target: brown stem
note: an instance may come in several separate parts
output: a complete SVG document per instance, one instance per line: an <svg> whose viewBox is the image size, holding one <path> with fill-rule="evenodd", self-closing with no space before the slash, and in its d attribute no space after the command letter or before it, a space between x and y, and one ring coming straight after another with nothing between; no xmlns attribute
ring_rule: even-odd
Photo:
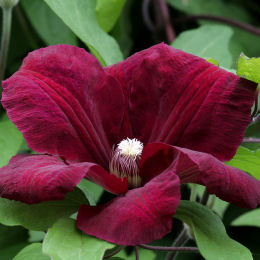
<svg viewBox="0 0 260 260"><path fill-rule="evenodd" d="M120 247L111 253L107 255L103 256L103 259L107 259L115 255L121 251L124 247L125 246L122 246Z"/></svg>
<svg viewBox="0 0 260 260"><path fill-rule="evenodd" d="M152 32L155 30L155 26L152 20L151 19L149 12L149 8L151 0L143 0L142 7L142 12L144 21L148 29Z"/></svg>
<svg viewBox="0 0 260 260"><path fill-rule="evenodd" d="M181 17L175 20L176 23L183 22L187 20L207 20L214 21L230 25L241 29L249 32L258 36L260 36L260 29L259 29L256 27L239 21L224 17L213 15L205 14L201 14L199 15L190 15Z"/></svg>
<svg viewBox="0 0 260 260"><path fill-rule="evenodd" d="M243 141L245 143L260 143L260 138L247 137L249 138L244 138Z"/></svg>
<svg viewBox="0 0 260 260"><path fill-rule="evenodd" d="M160 17L161 23L161 28L165 30L166 38L167 36L167 41L168 43L172 43L174 41L175 37L175 33L173 28L171 24L168 7L165 0L154 0L154 7L156 10L156 11Z"/></svg>
<svg viewBox="0 0 260 260"><path fill-rule="evenodd" d="M139 250L138 246L135 246L135 250L136 260L139 260Z"/></svg>
<svg viewBox="0 0 260 260"><path fill-rule="evenodd" d="M192 252L199 253L199 249L196 247L165 247L157 246L153 246L142 244L140 244L139 247L141 247L145 249L156 251L173 251L188 252Z"/></svg>

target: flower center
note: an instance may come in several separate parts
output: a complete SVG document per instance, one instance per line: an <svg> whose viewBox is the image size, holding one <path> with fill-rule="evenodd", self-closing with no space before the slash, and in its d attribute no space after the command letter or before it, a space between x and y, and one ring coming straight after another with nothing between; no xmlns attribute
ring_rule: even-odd
<svg viewBox="0 0 260 260"><path fill-rule="evenodd" d="M130 139L129 138L122 140L115 149L114 147L111 154L111 158L109 166L110 172L121 178L127 177L129 186L131 188L139 187L141 184L141 179L139 175L139 164L143 148L143 144L139 140L135 139Z"/></svg>

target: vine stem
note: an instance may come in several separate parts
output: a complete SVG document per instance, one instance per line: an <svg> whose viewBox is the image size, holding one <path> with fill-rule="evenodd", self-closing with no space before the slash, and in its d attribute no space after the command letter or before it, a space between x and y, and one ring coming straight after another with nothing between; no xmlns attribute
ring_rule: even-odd
<svg viewBox="0 0 260 260"><path fill-rule="evenodd" d="M2 86L2 79L3 81L6 66L8 51L9 47L11 30L12 12L13 7L2 7L3 13L2 11L3 16L2 25L2 36L1 40L0 59L0 86ZM0 98L2 93L2 88L0 88Z"/></svg>
<svg viewBox="0 0 260 260"><path fill-rule="evenodd" d="M202 14L198 15L190 15L181 17L175 20L176 23L182 22L188 20L209 20L218 22L228 24L232 26L236 27L249 32L258 36L260 36L260 29L259 29L256 27L239 21L224 17L220 16L205 14Z"/></svg>
<svg viewBox="0 0 260 260"><path fill-rule="evenodd" d="M157 251L172 251L177 252L175 251L184 252L192 252L199 253L199 249L196 247L165 247L157 246L153 246L142 244L140 244L139 247L150 250Z"/></svg>
<svg viewBox="0 0 260 260"><path fill-rule="evenodd" d="M136 260L139 260L139 250L138 246L135 246L135 250Z"/></svg>
<svg viewBox="0 0 260 260"><path fill-rule="evenodd" d="M244 138L243 141L245 143L260 143L260 138L247 137L249 138Z"/></svg>
<svg viewBox="0 0 260 260"><path fill-rule="evenodd" d="M124 246L120 246L119 248L115 250L111 253L107 255L103 256L103 259L107 259L115 255L121 251L123 248L124 250Z"/></svg>
<svg viewBox="0 0 260 260"><path fill-rule="evenodd" d="M190 237L188 233L187 227L185 225L185 223L182 230L175 240L172 246L174 248L178 248L178 247L183 245L187 242ZM166 260L170 260L174 259L177 255L178 251L170 251L167 255L165 259Z"/></svg>

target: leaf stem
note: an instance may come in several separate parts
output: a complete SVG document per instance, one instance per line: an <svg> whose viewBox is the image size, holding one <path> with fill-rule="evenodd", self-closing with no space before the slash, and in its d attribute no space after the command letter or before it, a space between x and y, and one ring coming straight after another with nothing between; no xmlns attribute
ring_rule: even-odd
<svg viewBox="0 0 260 260"><path fill-rule="evenodd" d="M260 36L260 29L259 29L256 27L239 21L224 17L220 16L213 15L207 14L201 14L199 15L193 15L183 16L176 19L175 20L176 23L185 22L183 21L190 20L207 20L214 21L230 25L249 32L258 36Z"/></svg>
<svg viewBox="0 0 260 260"><path fill-rule="evenodd" d="M200 203L203 205L207 205L208 200L210 195L206 189L205 189L202 197Z"/></svg>
<svg viewBox="0 0 260 260"><path fill-rule="evenodd" d="M12 12L13 7L2 7L3 14L2 25L2 36L1 40L0 59L0 86L2 86L2 79L3 81L6 66L8 51L9 47L11 30ZM2 93L2 88L0 88L0 98Z"/></svg>
<svg viewBox="0 0 260 260"><path fill-rule="evenodd" d="M139 250L138 246L135 246L135 250L136 260L139 260Z"/></svg>
<svg viewBox="0 0 260 260"><path fill-rule="evenodd" d="M244 138L243 141L245 143L260 143L260 138L247 137L249 138Z"/></svg>
<svg viewBox="0 0 260 260"><path fill-rule="evenodd" d="M186 228L185 223L182 230L175 240L172 246L173 247L175 248L183 245L188 241L190 237L188 233L187 226ZM177 251L173 251L168 253L165 259L167 260L171 260L175 258L177 255L178 251L176 252Z"/></svg>
<svg viewBox="0 0 260 260"><path fill-rule="evenodd" d="M103 259L107 259L115 255L121 251L123 249L124 249L125 246L121 246L115 250L111 253L107 255L103 256Z"/></svg>
<svg viewBox="0 0 260 260"><path fill-rule="evenodd" d="M196 201L197 193L197 184L192 184L192 186L190 196L190 201Z"/></svg>
<svg viewBox="0 0 260 260"><path fill-rule="evenodd" d="M142 244L140 244L139 247L150 250L157 251L172 251L177 252L175 251L186 252L192 252L199 253L199 249L196 247L168 247L154 246Z"/></svg>

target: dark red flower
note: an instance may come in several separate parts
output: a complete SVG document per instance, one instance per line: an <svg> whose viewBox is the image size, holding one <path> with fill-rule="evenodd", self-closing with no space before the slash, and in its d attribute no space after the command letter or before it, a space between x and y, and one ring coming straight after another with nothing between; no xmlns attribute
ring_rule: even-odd
<svg viewBox="0 0 260 260"><path fill-rule="evenodd" d="M110 67L103 69L95 58L80 48L64 45L52 46L29 53L19 71L3 83L4 90L2 102L10 118L23 134L29 146L35 151L44 155L18 155L11 159L9 165L0 169L0 195L5 198L19 200L26 203L36 203L48 200L63 199L66 193L73 190L82 178L86 178L101 185L104 189L120 196L101 206L92 206L84 205L80 208L77 220L78 228L91 235L119 244L136 245L142 243L148 243L163 236L171 230L172 219L180 199L180 183L192 182L205 185L208 191L215 194L222 199L243 207L253 208L260 204L260 182L238 169L225 165L221 161L231 159L242 140L246 126L250 121L250 110L256 95L256 84L231 74L200 58L169 47L162 43L136 54L124 61Z"/></svg>

